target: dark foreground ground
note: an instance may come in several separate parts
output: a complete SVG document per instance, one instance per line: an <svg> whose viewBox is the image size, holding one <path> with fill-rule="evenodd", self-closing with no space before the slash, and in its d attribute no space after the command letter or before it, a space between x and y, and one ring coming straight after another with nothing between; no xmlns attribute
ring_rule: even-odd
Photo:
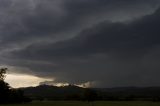
<svg viewBox="0 0 160 106"><path fill-rule="evenodd" d="M160 102L150 102L140 101L136 102L124 101L120 102L112 101L114 102L104 101L99 101L91 103L86 102L74 101L48 101L36 102L36 101L31 103L25 104L16 104L12 105L14 104L6 105L0 105L1 106L160 106Z"/></svg>

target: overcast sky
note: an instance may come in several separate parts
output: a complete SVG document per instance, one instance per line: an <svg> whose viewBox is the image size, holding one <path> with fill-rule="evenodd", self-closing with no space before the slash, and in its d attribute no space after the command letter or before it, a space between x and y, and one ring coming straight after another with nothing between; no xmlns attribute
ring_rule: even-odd
<svg viewBox="0 0 160 106"><path fill-rule="evenodd" d="M107 87L130 86L160 86L160 30L160 0L0 0L0 62L1 66L6 66L9 68L10 78L10 82L15 83L13 75L17 74L31 76L41 79L51 79L49 80L39 80L39 82L53 84L61 83L80 84L85 84L94 87ZM20 76L19 79L23 79Z"/></svg>

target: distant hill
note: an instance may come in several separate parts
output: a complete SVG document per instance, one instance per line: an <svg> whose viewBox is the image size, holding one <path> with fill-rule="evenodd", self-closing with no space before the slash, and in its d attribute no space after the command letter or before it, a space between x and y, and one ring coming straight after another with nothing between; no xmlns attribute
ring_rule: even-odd
<svg viewBox="0 0 160 106"><path fill-rule="evenodd" d="M36 99L40 99L55 100L65 100L72 99L70 100L75 99L79 99L83 96L83 92L84 93L86 89L84 88L79 87L72 85L61 87L46 85L39 85L41 86L33 87L21 88L24 92L25 96L32 97L30 98Z"/></svg>
<svg viewBox="0 0 160 106"><path fill-rule="evenodd" d="M145 100L160 101L160 87L121 87L117 88L89 88L97 94L96 99L97 100ZM61 87L52 86L46 85L39 85L41 86L33 87L21 88L24 92L25 96L31 97L32 99L45 100L43 99L52 100L83 100L86 92L87 88L83 88L72 85Z"/></svg>

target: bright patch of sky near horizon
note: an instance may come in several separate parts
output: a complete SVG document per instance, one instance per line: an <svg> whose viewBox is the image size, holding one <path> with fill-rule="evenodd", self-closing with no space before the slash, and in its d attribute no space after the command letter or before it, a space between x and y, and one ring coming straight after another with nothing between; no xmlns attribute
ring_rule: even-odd
<svg viewBox="0 0 160 106"><path fill-rule="evenodd" d="M67 86L70 84L65 82L58 83L54 82L54 79L45 78L41 78L33 75L19 74L13 74L9 73L11 74L7 74L5 81L8 83L9 83L10 86L14 88L27 87L33 86L32 87L45 84L46 83L42 83L47 81L52 83L48 84L50 83L46 84L49 85L60 87L63 86ZM91 83L89 82L85 82L87 83L77 84L73 84L76 86L87 88L91 86Z"/></svg>
<svg viewBox="0 0 160 106"><path fill-rule="evenodd" d="M23 87L34 86L38 86L40 82L47 81L52 81L53 79L42 78L35 76L31 75L19 74L8 74L6 77L5 81L10 84L11 87L16 88Z"/></svg>

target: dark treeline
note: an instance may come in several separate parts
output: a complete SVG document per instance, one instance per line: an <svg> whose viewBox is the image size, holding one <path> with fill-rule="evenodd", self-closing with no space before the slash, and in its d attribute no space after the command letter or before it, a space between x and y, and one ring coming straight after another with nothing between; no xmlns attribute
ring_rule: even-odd
<svg viewBox="0 0 160 106"><path fill-rule="evenodd" d="M1 68L0 71L0 104L16 103L18 103L30 102L32 100L30 99L29 98L24 96L24 92L22 90L18 89L14 89L9 86L9 84L4 81L5 76L7 68Z"/></svg>
<svg viewBox="0 0 160 106"><path fill-rule="evenodd" d="M160 101L160 87L119 87L117 88L102 88L94 89L98 94L99 95L99 99L102 100L106 100L121 101L158 101L156 102Z"/></svg>

